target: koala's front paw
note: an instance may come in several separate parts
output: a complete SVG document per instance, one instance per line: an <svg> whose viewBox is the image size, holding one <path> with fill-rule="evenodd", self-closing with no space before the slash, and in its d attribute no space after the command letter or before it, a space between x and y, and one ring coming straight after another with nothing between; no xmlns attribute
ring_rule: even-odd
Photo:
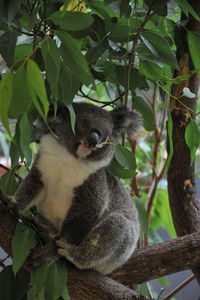
<svg viewBox="0 0 200 300"><path fill-rule="evenodd" d="M56 244L58 248L57 247L57 252L59 255L67 257L68 249L68 247L66 241L64 239L60 239L56 241Z"/></svg>
<svg viewBox="0 0 200 300"><path fill-rule="evenodd" d="M31 256L31 262L32 266L36 267L44 263L51 263L54 261L59 257L56 250L56 246L53 240L48 243L47 244L40 247L35 250L34 249L34 253Z"/></svg>

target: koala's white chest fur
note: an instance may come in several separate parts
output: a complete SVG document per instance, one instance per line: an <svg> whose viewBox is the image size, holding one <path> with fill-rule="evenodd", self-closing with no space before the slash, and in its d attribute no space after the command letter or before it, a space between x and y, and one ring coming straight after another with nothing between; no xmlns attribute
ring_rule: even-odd
<svg viewBox="0 0 200 300"><path fill-rule="evenodd" d="M93 173L98 169L104 166L105 162L100 161L96 162L92 162L76 158L74 155L70 154L66 148L58 143L50 134L44 136L41 141L40 158L39 157L38 167L42 175L42 179L46 192L45 197L39 204L39 208L44 216L55 225L55 227L59 230L68 211L72 203L73 198L74 194L74 188L79 186Z"/></svg>

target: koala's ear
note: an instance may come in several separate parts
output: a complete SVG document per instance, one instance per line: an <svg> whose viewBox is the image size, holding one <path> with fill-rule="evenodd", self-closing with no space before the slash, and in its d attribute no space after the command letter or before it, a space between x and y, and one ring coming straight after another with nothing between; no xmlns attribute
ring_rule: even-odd
<svg viewBox="0 0 200 300"><path fill-rule="evenodd" d="M138 112L129 110L128 108L124 106L121 106L116 108L112 111L110 113L113 120L114 126L114 134L116 135L120 135L126 133L130 136L134 135L134 133L136 133L138 129L141 125L141 117L139 113Z"/></svg>

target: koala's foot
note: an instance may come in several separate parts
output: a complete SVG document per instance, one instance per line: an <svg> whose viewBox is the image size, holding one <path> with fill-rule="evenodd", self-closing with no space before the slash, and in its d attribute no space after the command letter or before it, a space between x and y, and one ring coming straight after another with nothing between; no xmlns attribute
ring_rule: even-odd
<svg viewBox="0 0 200 300"><path fill-rule="evenodd" d="M34 251L30 258L30 264L34 267L36 267L44 263L48 263L49 264L58 259L59 257L59 255L57 253L56 246L53 239L46 244L38 248L34 249Z"/></svg>
<svg viewBox="0 0 200 300"><path fill-rule="evenodd" d="M17 204L14 202L12 202L12 197L5 194L2 190L1 188L0 191L0 200L5 203L5 204L9 210L12 215L13 215L16 220L18 220L19 216L18 210L17 208Z"/></svg>

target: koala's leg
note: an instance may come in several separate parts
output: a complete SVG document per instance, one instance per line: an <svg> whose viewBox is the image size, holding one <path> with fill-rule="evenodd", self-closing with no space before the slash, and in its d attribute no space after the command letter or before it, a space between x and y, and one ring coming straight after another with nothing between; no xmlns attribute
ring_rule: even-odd
<svg viewBox="0 0 200 300"><path fill-rule="evenodd" d="M80 245L76 246L68 243L63 239L57 240L58 252L59 254L66 257L70 261L75 264L78 268L83 269L87 269L92 268L97 270L104 274L110 273L110 272L123 263L124 263L134 250L137 241L138 235L138 229L136 229L134 233L133 223L121 214L119 213L112 213L105 218L89 233L87 237ZM117 261L121 258L120 262Z"/></svg>

